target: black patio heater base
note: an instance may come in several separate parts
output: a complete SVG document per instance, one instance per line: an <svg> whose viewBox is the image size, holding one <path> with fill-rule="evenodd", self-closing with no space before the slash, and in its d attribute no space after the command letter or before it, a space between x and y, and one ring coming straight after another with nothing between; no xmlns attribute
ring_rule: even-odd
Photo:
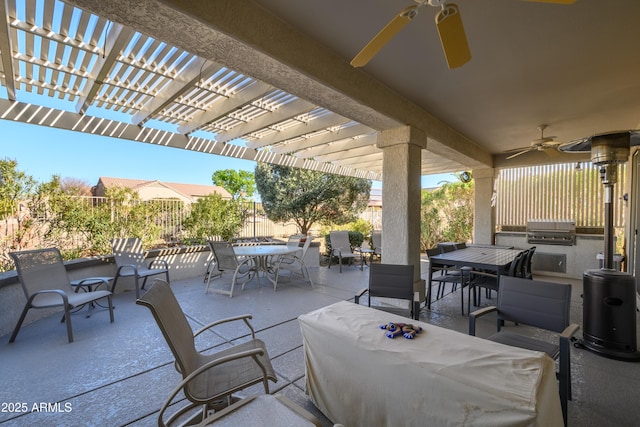
<svg viewBox="0 0 640 427"><path fill-rule="evenodd" d="M622 361L640 362L640 353L637 348L636 329L636 292L634 276L616 270L603 268L603 269L585 271L583 275L583 339L576 343L576 347L581 347L605 357Z"/></svg>

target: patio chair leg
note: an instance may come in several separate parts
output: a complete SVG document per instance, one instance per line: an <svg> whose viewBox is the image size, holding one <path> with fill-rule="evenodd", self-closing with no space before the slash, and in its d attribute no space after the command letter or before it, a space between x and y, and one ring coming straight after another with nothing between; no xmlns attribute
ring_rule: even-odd
<svg viewBox="0 0 640 427"><path fill-rule="evenodd" d="M135 278L135 285L136 299L139 299L140 297L139 277L136 273Z"/></svg>
<svg viewBox="0 0 640 427"><path fill-rule="evenodd" d="M15 340L23 322L29 309L29 304L26 304L21 315L15 328L10 338L9 343L13 343Z"/></svg>
<svg viewBox="0 0 640 427"><path fill-rule="evenodd" d="M115 290L118 278L119 278L119 275L117 273L116 276L115 276L110 290L112 294L115 294Z"/></svg>
<svg viewBox="0 0 640 427"><path fill-rule="evenodd" d="M108 298L109 309L110 315L110 323L113 323L114 321L114 317L113 308L114 310L112 299L112 295L110 295L106 298Z"/></svg>
<svg viewBox="0 0 640 427"><path fill-rule="evenodd" d="M73 342L73 338L72 327L70 311L68 304L67 306L66 304L64 308L65 312L66 324L67 328L68 338L68 342L71 343Z"/></svg>
<svg viewBox="0 0 640 427"><path fill-rule="evenodd" d="M311 276L309 271L306 265L307 264L303 264L304 268L305 271L306 269L306 273L309 280L311 286L313 287L313 284ZM304 270L303 272L303 277L304 275Z"/></svg>

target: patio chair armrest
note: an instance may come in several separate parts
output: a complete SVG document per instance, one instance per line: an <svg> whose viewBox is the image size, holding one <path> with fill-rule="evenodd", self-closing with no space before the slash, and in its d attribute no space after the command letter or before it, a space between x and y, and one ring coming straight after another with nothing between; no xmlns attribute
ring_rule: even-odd
<svg viewBox="0 0 640 427"><path fill-rule="evenodd" d="M497 306L490 306L475 311L469 314L469 335L475 336L475 331L476 319L489 313L497 311Z"/></svg>
<svg viewBox="0 0 640 427"><path fill-rule="evenodd" d="M359 304L359 300L363 295L369 291L369 289L367 288L363 288L365 289L362 289L356 294L354 298L354 302L357 304Z"/></svg>
<svg viewBox="0 0 640 427"><path fill-rule="evenodd" d="M255 339L255 332L252 326L248 320L253 318L251 314L243 314L245 315L240 315L226 318L215 321L205 326L200 329L194 334L194 338L203 332L216 326L221 324L230 322L234 321L243 320L250 330L253 339Z"/></svg>
<svg viewBox="0 0 640 427"><path fill-rule="evenodd" d="M482 271L478 270L473 270L469 273L473 276L481 276L486 277L497 278L497 275L495 274Z"/></svg>
<svg viewBox="0 0 640 427"><path fill-rule="evenodd" d="M153 260L152 260L150 264L149 263L149 268L152 269L154 265L154 264L158 263L162 264L162 267L167 270L169 269L168 263L166 260L157 258Z"/></svg>
<svg viewBox="0 0 640 427"><path fill-rule="evenodd" d="M28 301L29 306L30 305L34 298L39 295L42 294L47 294L54 293L60 295L63 302L63 305L69 305L68 299L68 295L62 290L56 289L52 289L50 290L44 290L38 291L31 295L31 296Z"/></svg>
<svg viewBox="0 0 640 427"><path fill-rule="evenodd" d="M414 297L413 301L416 302L422 303L421 302L423 301L420 298L420 294L417 290L415 293L414 291Z"/></svg>
<svg viewBox="0 0 640 427"><path fill-rule="evenodd" d="M183 389L186 385L196 377L212 367L238 359L248 357L252 357L260 367L262 369L266 384L267 373L266 369L256 356L264 355L263 349L253 349L216 359L215 359L201 366L186 377L177 385L166 400L159 412L158 419L159 425L165 426L173 424L169 420L168 424L164 424L163 417L165 412L173 400Z"/></svg>
<svg viewBox="0 0 640 427"><path fill-rule="evenodd" d="M116 276L120 276L122 271L125 269L131 269L133 272L133 274L137 274L138 272L137 266L136 266L132 264L126 264L119 266L117 269Z"/></svg>
<svg viewBox="0 0 640 427"><path fill-rule="evenodd" d="M569 325L563 330L563 331L560 336L560 341L565 340L569 341L575 334L580 328L579 324L573 323Z"/></svg>

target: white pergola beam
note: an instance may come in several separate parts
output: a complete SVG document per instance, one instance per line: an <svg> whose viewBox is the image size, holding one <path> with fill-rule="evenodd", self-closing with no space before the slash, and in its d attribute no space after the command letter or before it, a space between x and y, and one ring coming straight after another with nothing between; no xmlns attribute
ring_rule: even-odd
<svg viewBox="0 0 640 427"><path fill-rule="evenodd" d="M3 68L5 85L7 93L8 99L14 101L16 97L15 79L14 78L15 74L13 64L13 50L12 41L10 35L10 25L9 18L10 14L8 13L6 0L0 0L0 13L2 14L2 18L0 18L0 59ZM15 16L15 11L14 9L10 15Z"/></svg>
<svg viewBox="0 0 640 427"><path fill-rule="evenodd" d="M292 144L282 144L272 148L273 151L281 154L289 153L315 147L350 138L374 132L374 130L362 124L356 124L346 128L335 131L328 132L321 135L312 136L303 141Z"/></svg>
<svg viewBox="0 0 640 427"><path fill-rule="evenodd" d="M216 104L210 109L195 115L189 123L178 128L178 133L188 134L200 128L209 123L213 122L246 105L262 97L268 91L273 87L263 82L255 81L252 84L225 101Z"/></svg>
<svg viewBox="0 0 640 427"><path fill-rule="evenodd" d="M87 88L83 91L87 94L81 98L76 105L76 112L84 114L93 101L106 77L117 61L118 57L122 54L123 49L128 45L130 40L134 33L132 29L123 26L119 24L113 23L108 35L107 36L106 46L108 51L103 53L103 55L99 55L90 72L86 82Z"/></svg>
<svg viewBox="0 0 640 427"><path fill-rule="evenodd" d="M184 69L168 84L159 90L157 95L150 100L138 113L134 114L131 122L135 125L140 125L144 123L167 106L173 103L175 99L191 90L201 80L205 80L209 78L223 67L221 65L202 60L200 61L193 61Z"/></svg>
<svg viewBox="0 0 640 427"><path fill-rule="evenodd" d="M319 156L327 155L340 152L344 150L364 147L375 144L377 140L377 133L372 134L357 138L352 138L338 141L311 148L306 150L297 151L292 155L302 158L312 158ZM278 151L274 150L272 151L276 152Z"/></svg>
<svg viewBox="0 0 640 427"><path fill-rule="evenodd" d="M290 119L306 112L308 112L315 108L313 104L298 98L267 114L261 116L246 123L239 125L228 131L221 132L216 136L216 140L220 142L225 142L242 137L251 133L279 123L285 120Z"/></svg>
<svg viewBox="0 0 640 427"><path fill-rule="evenodd" d="M247 145L252 148L258 148L279 143L298 136L304 133L311 133L349 122L349 120L335 113L330 113L306 122L301 122L284 130L253 141L248 142Z"/></svg>

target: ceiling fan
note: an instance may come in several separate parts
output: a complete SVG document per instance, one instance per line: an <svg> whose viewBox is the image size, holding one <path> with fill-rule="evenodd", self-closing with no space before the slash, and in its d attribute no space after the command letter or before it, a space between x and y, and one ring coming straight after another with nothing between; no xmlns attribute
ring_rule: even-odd
<svg viewBox="0 0 640 427"><path fill-rule="evenodd" d="M556 149L562 143L555 140L556 136L544 136L544 131L548 126L543 124L538 126L538 130L540 131L540 138L532 140L529 147L521 148L514 150L510 150L507 152L516 151L517 152L505 158L508 160L526 153L533 151L544 151L551 148Z"/></svg>
<svg viewBox="0 0 640 427"><path fill-rule="evenodd" d="M445 0L413 0L418 4L408 6L398 13L350 62L353 67L363 67L406 25L418 14L420 8L426 6L439 7L442 9L435 15L435 21L446 60L449 68L456 68L462 66L471 59L471 55L458 6ZM563 4L572 4L577 0L524 0L526 1Z"/></svg>

